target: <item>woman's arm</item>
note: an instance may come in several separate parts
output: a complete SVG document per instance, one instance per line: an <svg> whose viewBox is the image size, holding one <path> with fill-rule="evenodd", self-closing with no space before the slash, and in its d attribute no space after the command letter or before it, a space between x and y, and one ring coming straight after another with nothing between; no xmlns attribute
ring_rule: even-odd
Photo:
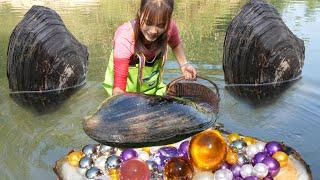
<svg viewBox="0 0 320 180"><path fill-rule="evenodd" d="M114 51L114 78L113 91L112 89L113 95L121 94L119 93L125 93L126 89L127 80L130 57L133 55L134 49L132 32L133 32L131 24L128 22L119 27L115 33L114 42L114 47L113 45Z"/></svg>
<svg viewBox="0 0 320 180"><path fill-rule="evenodd" d="M188 80L195 79L197 74L196 70L192 65L187 62L186 58L182 44L183 43L179 43L174 49L173 47L173 51L178 62L180 66L180 69L185 78L186 79Z"/></svg>
<svg viewBox="0 0 320 180"><path fill-rule="evenodd" d="M129 61L128 59L122 59L114 57L114 80L113 91L113 95L118 95L116 94L124 93L126 90L127 79L128 75Z"/></svg>

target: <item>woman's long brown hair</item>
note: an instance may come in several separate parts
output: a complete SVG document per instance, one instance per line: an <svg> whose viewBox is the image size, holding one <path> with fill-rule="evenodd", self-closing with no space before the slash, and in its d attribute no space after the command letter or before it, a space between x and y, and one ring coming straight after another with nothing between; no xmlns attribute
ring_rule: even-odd
<svg viewBox="0 0 320 180"><path fill-rule="evenodd" d="M137 14L136 21L134 28L135 46L135 53L140 54L144 51L142 50L145 49L145 45L143 43L144 36L141 31L141 25L148 22L152 22L152 24L157 24L158 22L165 23L165 32L154 42L152 42L156 44L153 44L156 49L160 49L162 53L165 52L168 41L168 31L174 6L174 0L141 0L141 4Z"/></svg>

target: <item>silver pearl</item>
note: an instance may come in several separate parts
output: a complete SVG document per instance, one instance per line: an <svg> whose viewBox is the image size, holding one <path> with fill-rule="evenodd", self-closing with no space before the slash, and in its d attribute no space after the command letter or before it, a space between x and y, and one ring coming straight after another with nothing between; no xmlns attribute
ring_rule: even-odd
<svg viewBox="0 0 320 180"><path fill-rule="evenodd" d="M241 165L249 163L249 161L247 157L246 156L242 154L238 154L238 164Z"/></svg>
<svg viewBox="0 0 320 180"><path fill-rule="evenodd" d="M90 168L86 173L86 177L90 179L93 179L97 177L98 176L102 175L102 173L100 169L96 167L94 167L94 166Z"/></svg>
<svg viewBox="0 0 320 180"><path fill-rule="evenodd" d="M150 171L153 172L158 171L158 164L157 166L156 162L149 160L146 161L146 162Z"/></svg>
<svg viewBox="0 0 320 180"><path fill-rule="evenodd" d="M151 173L151 180L155 180L164 179L163 174L164 173L159 171L155 171Z"/></svg>
<svg viewBox="0 0 320 180"><path fill-rule="evenodd" d="M92 166L93 162L93 161L90 157L86 156L85 156L81 158L79 162L79 166L80 168L84 168L88 169Z"/></svg>
<svg viewBox="0 0 320 180"><path fill-rule="evenodd" d="M121 161L120 157L116 155L112 155L108 157L106 161L105 169L107 170L112 169L116 169L120 167Z"/></svg>
<svg viewBox="0 0 320 180"><path fill-rule="evenodd" d="M103 155L107 155L109 153L113 150L113 147L105 145L100 145L99 148L99 153Z"/></svg>
<svg viewBox="0 0 320 180"><path fill-rule="evenodd" d="M232 149L233 150L239 153L243 153L244 152L246 147L247 147L247 145L244 141L240 140L235 140L237 141L233 141L230 146Z"/></svg>
<svg viewBox="0 0 320 180"><path fill-rule="evenodd" d="M97 152L97 145L93 145L91 144L89 145L85 145L87 146L83 147L82 151L85 155L90 156L91 156Z"/></svg>

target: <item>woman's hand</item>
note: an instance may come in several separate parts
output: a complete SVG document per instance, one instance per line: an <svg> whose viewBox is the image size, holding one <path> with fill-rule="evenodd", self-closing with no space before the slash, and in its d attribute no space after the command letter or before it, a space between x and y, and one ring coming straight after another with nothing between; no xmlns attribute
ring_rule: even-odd
<svg viewBox="0 0 320 180"><path fill-rule="evenodd" d="M195 68L190 64L185 64L181 66L181 71L183 75L186 80L195 80L196 78L197 73Z"/></svg>
<svg viewBox="0 0 320 180"><path fill-rule="evenodd" d="M180 66L181 71L183 75L186 80L195 80L196 78L197 73L195 68L190 64L186 61L186 57L182 46L182 43L178 44L173 50L174 53Z"/></svg>
<svg viewBox="0 0 320 180"><path fill-rule="evenodd" d="M125 91L124 91L118 87L114 87L113 90L113 96L125 93Z"/></svg>

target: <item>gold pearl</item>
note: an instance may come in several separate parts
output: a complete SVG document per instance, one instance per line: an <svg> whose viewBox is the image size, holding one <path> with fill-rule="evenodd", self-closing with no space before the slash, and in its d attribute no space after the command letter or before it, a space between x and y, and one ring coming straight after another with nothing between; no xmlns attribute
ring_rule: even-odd
<svg viewBox="0 0 320 180"><path fill-rule="evenodd" d="M236 152L235 152L230 149L228 149L226 159L227 162L232 165L236 164L238 160L238 156Z"/></svg>
<svg viewBox="0 0 320 180"><path fill-rule="evenodd" d="M212 130L207 130L192 137L191 142L190 140L189 152L191 159L192 163L199 169L204 170L216 170L219 166L225 159L227 151L227 145L223 137L219 135L216 131Z"/></svg>
<svg viewBox="0 0 320 180"><path fill-rule="evenodd" d="M110 169L108 172L109 177L110 175L111 180L119 180L120 179L119 175L119 171L116 169Z"/></svg>
<svg viewBox="0 0 320 180"><path fill-rule="evenodd" d="M272 155L273 158L277 160L280 164L280 167L285 167L288 163L288 155L285 153L281 151L279 151L275 153Z"/></svg>
<svg viewBox="0 0 320 180"><path fill-rule="evenodd" d="M239 134L235 133L232 133L228 135L227 138L230 144L231 142L232 144L232 142L240 139L240 138Z"/></svg>
<svg viewBox="0 0 320 180"><path fill-rule="evenodd" d="M255 139L251 137L245 137L242 139L248 146L256 143L256 139Z"/></svg>
<svg viewBox="0 0 320 180"><path fill-rule="evenodd" d="M149 155L151 154L150 147L143 147L142 150L143 151L147 152Z"/></svg>
<svg viewBox="0 0 320 180"><path fill-rule="evenodd" d="M80 160L84 155L85 154L81 151L73 151L75 152L70 152L72 153L68 154L67 159L68 163L73 166L77 167L79 166L79 162Z"/></svg>

